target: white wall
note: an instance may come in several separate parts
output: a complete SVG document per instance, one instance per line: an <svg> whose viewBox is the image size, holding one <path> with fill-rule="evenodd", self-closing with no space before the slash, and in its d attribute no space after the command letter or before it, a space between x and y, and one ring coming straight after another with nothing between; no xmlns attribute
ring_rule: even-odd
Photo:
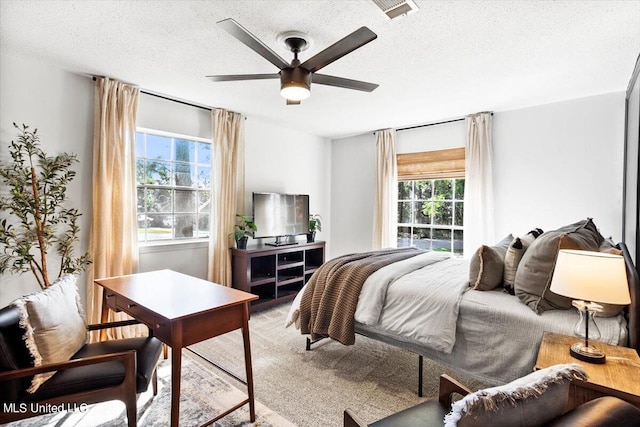
<svg viewBox="0 0 640 427"><path fill-rule="evenodd" d="M535 227L550 230L591 216L603 234L619 240L621 235L623 142L624 116L624 92L619 92L517 110L495 113L493 119L495 214L496 228L496 241L508 233L521 234ZM332 141L332 256L371 249L373 214L373 195L375 183L375 136L371 133ZM397 132L397 153L435 150L464 146L465 130L464 121Z"/></svg>
<svg viewBox="0 0 640 427"><path fill-rule="evenodd" d="M70 73L50 65L20 57L16 57L3 53L0 62L0 158L4 163L9 157L7 148L11 140L17 139L18 131L13 127L12 122L28 124L32 129L37 127L41 140L41 146L48 155L55 155L63 152L77 153L79 162L72 168L78 173L67 190L68 203L64 206L77 208L83 215L80 220L81 240L76 253L85 252L88 248L89 234L91 219L92 144L93 136L94 85L90 78ZM30 272L18 276L6 274L0 276L0 307L23 295L40 289L34 277ZM78 282L81 295L84 301L85 289L85 278L83 274Z"/></svg>
<svg viewBox="0 0 640 427"><path fill-rule="evenodd" d="M320 214L322 218L322 231L317 233L316 240L327 240L326 255L330 253L332 242L328 237L331 233L332 223L330 192L331 174L330 176L331 145L329 140L298 131L280 127L249 117L245 125L246 146L245 163L245 214L251 214L252 200L252 192L274 192L309 195L310 213ZM300 235L296 240L306 241L306 237ZM266 243L274 239L263 239Z"/></svg>
<svg viewBox="0 0 640 427"><path fill-rule="evenodd" d="M624 92L618 92L511 111L495 113L493 127L495 167L494 179L496 211L496 240L510 233L523 233L535 227L550 230L591 216L602 234L617 241L621 239L624 127Z"/></svg>

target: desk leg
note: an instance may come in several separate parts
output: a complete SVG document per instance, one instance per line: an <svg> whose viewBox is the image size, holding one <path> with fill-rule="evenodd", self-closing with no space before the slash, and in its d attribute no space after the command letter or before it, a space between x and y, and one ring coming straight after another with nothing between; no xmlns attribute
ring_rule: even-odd
<svg viewBox="0 0 640 427"><path fill-rule="evenodd" d="M243 324L242 330L243 334L245 364L247 384L247 392L249 401L250 421L254 422L256 417L255 414L254 388L252 371L251 352L250 346L249 327L248 320L249 322L249 314L248 303L244 303Z"/></svg>
<svg viewBox="0 0 640 427"><path fill-rule="evenodd" d="M172 357L171 364L172 362L171 387L171 427L178 427L179 423L180 386L181 374L181 363L182 349L180 345L171 345L172 349L171 353Z"/></svg>

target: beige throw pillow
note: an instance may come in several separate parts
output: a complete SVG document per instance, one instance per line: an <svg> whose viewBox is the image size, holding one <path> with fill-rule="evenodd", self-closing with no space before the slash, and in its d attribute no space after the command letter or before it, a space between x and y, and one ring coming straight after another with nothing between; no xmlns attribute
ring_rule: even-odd
<svg viewBox="0 0 640 427"><path fill-rule="evenodd" d="M13 302L20 312L21 325L25 331L24 341L34 360L36 366L69 360L85 343L87 337L86 326L76 287L76 277L68 274L57 281L45 290L21 298ZM36 375L33 379L31 386L27 391L31 393L35 392L41 384L51 377L55 372Z"/></svg>
<svg viewBox="0 0 640 427"><path fill-rule="evenodd" d="M509 245L514 238L511 234L493 246L489 246L483 245L475 252L470 261L469 280L469 285L475 290L491 290L502 285L504 268L504 259Z"/></svg>
<svg viewBox="0 0 640 427"><path fill-rule="evenodd" d="M537 228L523 236L514 238L509 247L505 256L504 263L504 275L503 284L505 288L510 294L514 295L514 285L517 268L523 256L527 249L534 240L543 233L543 229Z"/></svg>

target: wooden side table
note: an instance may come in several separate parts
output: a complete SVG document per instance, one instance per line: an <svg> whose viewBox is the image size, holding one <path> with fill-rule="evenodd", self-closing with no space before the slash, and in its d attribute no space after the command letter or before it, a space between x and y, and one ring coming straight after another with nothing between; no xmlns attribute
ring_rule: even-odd
<svg viewBox="0 0 640 427"><path fill-rule="evenodd" d="M603 364L593 364L581 361L572 357L569 353L570 346L575 343L578 338L549 332L544 332L534 370L542 369L556 364L577 363L584 367L589 379L585 382L576 381L571 384L569 395L569 409L573 409L583 403L605 395L618 397L640 407L640 358L634 349L600 343L594 344L605 352L607 361Z"/></svg>

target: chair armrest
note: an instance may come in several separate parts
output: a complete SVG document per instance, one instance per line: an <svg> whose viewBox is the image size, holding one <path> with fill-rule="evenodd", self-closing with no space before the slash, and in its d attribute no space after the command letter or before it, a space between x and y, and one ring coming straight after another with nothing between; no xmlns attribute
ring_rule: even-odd
<svg viewBox="0 0 640 427"><path fill-rule="evenodd" d="M347 408L344 412L344 418L343 427L367 427L367 424L365 423L356 416L351 410Z"/></svg>
<svg viewBox="0 0 640 427"><path fill-rule="evenodd" d="M442 374L440 377L439 390L439 402L447 408L450 408L452 404L452 398L454 393L460 394L464 396L473 392L470 389L446 374Z"/></svg>
<svg viewBox="0 0 640 427"><path fill-rule="evenodd" d="M99 330L118 327L134 325L135 324L140 324L141 322L135 319L131 319L129 320L117 321L113 322L96 324L91 324L87 325L87 330L90 331Z"/></svg>
<svg viewBox="0 0 640 427"><path fill-rule="evenodd" d="M50 372L69 369L89 365L114 361L123 363L127 372L131 369L135 370L136 362L136 354L135 349L121 352L105 354L70 360L69 361L47 364L36 367L25 368L2 372L0 372L0 382L7 381L15 379L34 375L46 372Z"/></svg>

